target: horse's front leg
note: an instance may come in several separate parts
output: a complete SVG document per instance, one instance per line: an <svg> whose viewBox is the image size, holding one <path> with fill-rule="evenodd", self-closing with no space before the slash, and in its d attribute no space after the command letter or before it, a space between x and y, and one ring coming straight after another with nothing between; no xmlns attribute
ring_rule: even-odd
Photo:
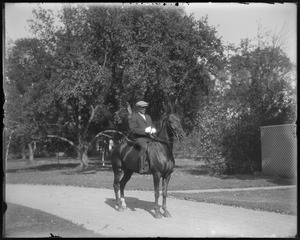
<svg viewBox="0 0 300 240"><path fill-rule="evenodd" d="M160 174L155 174L153 175L154 187L155 200L154 213L154 217L157 218L162 218L161 212L160 211L160 207L158 203L159 197L159 190L160 178L161 178Z"/></svg>
<svg viewBox="0 0 300 240"><path fill-rule="evenodd" d="M167 194L168 186L171 175L171 174L166 177L163 177L162 182L162 191L163 199L162 208L164 212L163 215L165 217L169 217L167 218L171 217L170 213L168 212L166 204Z"/></svg>

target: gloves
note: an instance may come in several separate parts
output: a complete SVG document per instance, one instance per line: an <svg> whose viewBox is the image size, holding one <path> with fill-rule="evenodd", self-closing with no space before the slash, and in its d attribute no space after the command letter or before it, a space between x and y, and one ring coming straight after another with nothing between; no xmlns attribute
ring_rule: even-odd
<svg viewBox="0 0 300 240"><path fill-rule="evenodd" d="M146 128L145 131L147 133L148 133L152 134L156 132L156 129L155 128L151 128L150 126Z"/></svg>

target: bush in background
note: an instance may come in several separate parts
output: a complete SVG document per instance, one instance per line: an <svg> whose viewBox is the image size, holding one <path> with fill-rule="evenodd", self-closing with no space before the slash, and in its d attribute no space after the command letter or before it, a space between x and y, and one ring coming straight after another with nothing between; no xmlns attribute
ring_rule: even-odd
<svg viewBox="0 0 300 240"><path fill-rule="evenodd" d="M294 73L295 67L281 50L279 47L267 45L251 46L248 39L241 41L240 48L233 49L236 53L230 58L226 75L221 82L219 78L212 78L214 87L209 96L203 99L197 116L196 125L181 147L182 153L198 159L202 159L219 174L250 173L256 171L261 171L261 155L260 126L277 125L295 123L296 119L296 90L292 83L296 82Z"/></svg>

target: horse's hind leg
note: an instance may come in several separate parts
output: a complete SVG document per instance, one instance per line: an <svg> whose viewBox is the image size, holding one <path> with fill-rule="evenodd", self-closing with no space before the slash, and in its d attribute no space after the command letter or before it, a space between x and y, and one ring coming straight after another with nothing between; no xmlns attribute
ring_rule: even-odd
<svg viewBox="0 0 300 240"><path fill-rule="evenodd" d="M123 171L122 170L120 167L116 167L118 168L113 169L114 173L114 181L113 186L115 194L116 200L116 204L115 208L119 211L125 210L121 207L121 202L120 185L120 181L122 174Z"/></svg>
<svg viewBox="0 0 300 240"><path fill-rule="evenodd" d="M126 184L130 179L133 173L133 171L127 170L126 171L125 169L124 174L120 182L120 189L121 197L120 199L122 208L126 209L127 207L125 201L124 191Z"/></svg>
<svg viewBox="0 0 300 240"><path fill-rule="evenodd" d="M163 201L162 208L164 212L163 215L165 217L171 217L171 216L167 209L166 203L167 195L168 185L171 175L166 176L168 177L163 177L162 182L162 189Z"/></svg>

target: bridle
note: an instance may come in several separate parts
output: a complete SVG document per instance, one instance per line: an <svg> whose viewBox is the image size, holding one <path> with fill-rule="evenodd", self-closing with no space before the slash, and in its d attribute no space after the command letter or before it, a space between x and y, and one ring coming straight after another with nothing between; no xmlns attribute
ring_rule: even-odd
<svg viewBox="0 0 300 240"><path fill-rule="evenodd" d="M173 140L179 140L179 137L177 133L174 129L173 127L168 124L166 124L169 129L171 132L173 136L172 135Z"/></svg>

